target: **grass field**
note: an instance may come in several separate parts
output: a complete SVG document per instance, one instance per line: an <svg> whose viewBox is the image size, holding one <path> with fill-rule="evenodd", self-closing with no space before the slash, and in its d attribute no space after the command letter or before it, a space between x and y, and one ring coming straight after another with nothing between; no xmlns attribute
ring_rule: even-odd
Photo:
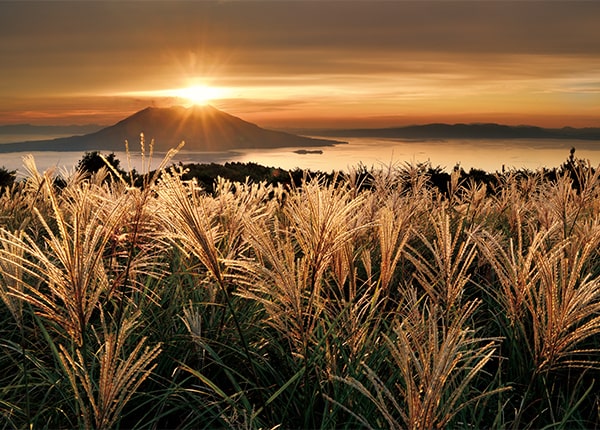
<svg viewBox="0 0 600 430"><path fill-rule="evenodd" d="M598 388L600 373L600 184L597 170L572 157L554 180L539 172L498 174L493 187L451 174L446 193L428 185L428 171L408 164L373 170L366 176L353 172L333 178L307 177L298 185L282 186L217 179L210 194L176 168L145 177L143 186L133 186L127 178L108 180L106 168L90 176L78 171L66 176L58 187L52 172L39 173L29 158L28 177L3 191L0 206L0 428L412 428L597 428L600 424Z"/></svg>

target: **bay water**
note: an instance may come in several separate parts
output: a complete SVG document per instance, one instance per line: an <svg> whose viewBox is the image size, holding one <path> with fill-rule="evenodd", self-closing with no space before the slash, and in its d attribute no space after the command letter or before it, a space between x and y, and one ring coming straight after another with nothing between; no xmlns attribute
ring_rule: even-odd
<svg viewBox="0 0 600 430"><path fill-rule="evenodd" d="M221 152L191 152L182 149L171 162L196 163L254 162L261 165L289 170L297 168L328 172L335 170L346 171L361 164L369 168L386 168L391 165L428 162L434 167L440 167L449 173L456 164L467 170L474 168L484 170L491 173L505 169L521 169L536 170L544 167L551 168L560 166L568 158L570 149L576 148L575 157L591 161L592 166L600 165L600 141L555 139L451 139L419 140L368 138L346 138L347 143L325 147L258 149ZM33 153L38 170L43 171L50 168L72 171L85 152L44 151ZM0 165L10 170L17 170L21 177L24 173L22 158L27 152L0 153ZM143 167L140 153L131 148L130 166L139 171L147 170L148 159ZM115 152L124 170L128 168L127 155L123 152ZM156 153L150 165L150 169L157 168L165 154Z"/></svg>

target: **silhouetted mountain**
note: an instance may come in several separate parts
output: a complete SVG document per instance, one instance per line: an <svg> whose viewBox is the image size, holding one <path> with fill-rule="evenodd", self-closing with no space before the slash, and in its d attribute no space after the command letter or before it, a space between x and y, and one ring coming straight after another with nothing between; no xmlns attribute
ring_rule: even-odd
<svg viewBox="0 0 600 430"><path fill-rule="evenodd" d="M71 135L92 133L97 131L103 127L97 124L77 125L42 125L20 124L10 124L8 125L0 125L0 135Z"/></svg>
<svg viewBox="0 0 600 430"><path fill-rule="evenodd" d="M192 151L220 151L232 149L257 148L330 146L339 142L330 140L310 138L277 131L267 130L221 111L211 106L196 106L187 108L186 107L157 108L149 107L136 113L114 125L90 134L48 140L13 143L0 145L0 152L41 151L89 151L93 150L118 151L124 150L124 141L128 140L130 147L137 150L141 132L145 134L146 146L154 139L154 151L166 151L178 145L182 140L186 142L185 149Z"/></svg>
<svg viewBox="0 0 600 430"><path fill-rule="evenodd" d="M600 128L576 128L568 127L557 129L544 128L532 126L510 126L491 123L481 124L447 124L435 123L431 124L388 128L366 129L326 130L313 130L310 134L335 137L369 137L392 138L423 139L513 139L521 138L542 139L573 139L600 140Z"/></svg>

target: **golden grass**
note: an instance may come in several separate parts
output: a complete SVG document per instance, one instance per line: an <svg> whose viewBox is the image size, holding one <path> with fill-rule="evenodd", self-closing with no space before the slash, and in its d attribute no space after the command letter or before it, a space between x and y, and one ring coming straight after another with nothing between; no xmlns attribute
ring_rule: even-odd
<svg viewBox="0 0 600 430"><path fill-rule="evenodd" d="M6 306L20 328L23 328L23 303L19 298L19 294L22 294L24 289L23 280L23 268L22 264L24 250L21 243L23 233L18 231L13 235L0 229L0 297Z"/></svg>
<svg viewBox="0 0 600 430"><path fill-rule="evenodd" d="M572 175L548 181L541 175L498 174L495 187L462 180L458 170L450 174L447 195L430 187L424 165L391 166L371 173L367 184L358 171L343 177L307 179L290 188L217 179L210 195L176 169L146 176L140 189L121 176L109 181L107 168L91 176L80 172L64 173L58 188L52 172L39 173L32 158L25 159L30 176L0 198L0 295L3 321L15 321L22 334L0 344L4 351L21 350L20 363L8 351L0 360L17 373L58 363L58 369L39 373L65 390L60 397L76 415L65 422L105 429L121 425L121 416L144 382L164 384L160 404L193 402L196 411L186 410L180 426L191 415L190 427L220 423L273 426L350 424L369 427L446 428L490 413L501 425L521 425L526 401L542 402L537 423L555 424L559 401L580 395L559 392L579 384L563 376L582 369L597 376L600 332L599 196L598 171L579 169ZM515 412L491 407L490 397L500 395ZM7 388L0 399L2 405L22 402L29 394L11 397ZM8 386L21 393L26 384L17 379ZM581 395L587 407L593 403L588 390ZM40 345L45 345L40 360L31 358ZM523 366L518 372L506 371L512 365ZM152 151L143 161L149 170ZM217 376L202 374L208 368Z"/></svg>
<svg viewBox="0 0 600 430"><path fill-rule="evenodd" d="M217 300L218 290L226 290L225 268L222 262L223 258L219 245L224 235L220 225L216 221L217 214L215 210L216 206L214 200L201 195L194 182L183 183L175 172L164 173L157 191L161 204L157 213L166 229L166 236L180 247L185 254L195 256L202 264L216 283L216 287L206 286L210 289L209 300L214 304Z"/></svg>
<svg viewBox="0 0 600 430"><path fill-rule="evenodd" d="M41 316L56 323L80 346L83 341L83 336L93 311L97 308L100 297L108 291L110 283L102 257L105 249L122 221L122 209L116 206L111 209L109 219L104 218L100 211L94 211L94 204L90 202L89 190L82 187L77 199L69 200L62 209L56 195L48 180L42 185L50 200L53 213L52 222L57 225L58 230L56 234L39 210L35 210L40 223L44 226L47 237L43 248L25 233L21 237L5 233L3 237L10 238L10 246L18 248L22 256L17 263L22 271L29 275L30 281L25 284L25 288L11 289L12 294L32 305ZM3 253L0 259L7 264L11 263L11 257Z"/></svg>
<svg viewBox="0 0 600 430"><path fill-rule="evenodd" d="M267 217L268 213L257 216L247 216L244 223L247 240L255 258L234 262L239 271L245 273L241 277L244 287L237 292L240 296L261 302L268 316L268 323L282 333L294 346L294 354L306 359L306 352L319 341L314 337L324 312L336 312L329 304L340 303L342 292L330 289L329 284L344 285L352 275L348 270L355 258L350 242L364 226L357 222L357 215L363 202L361 197L351 198L349 190L331 185L325 186L318 181L304 182L302 189L294 189L288 195L279 217Z"/></svg>
<svg viewBox="0 0 600 430"><path fill-rule="evenodd" d="M541 373L563 366L597 367L596 351L578 347L588 339L600 334L600 280L586 271L595 269L591 265L600 241L600 230L596 221L587 227L584 235L578 236L571 235L568 240L560 240L555 233L563 230L564 224L558 220L550 229L536 233L527 249L510 240L507 251L496 237L484 232L476 239L480 248L497 275L500 287L496 293L503 312L517 330L518 338L527 344L537 372Z"/></svg>
<svg viewBox="0 0 600 430"><path fill-rule="evenodd" d="M475 258L477 250L471 239L464 231L463 218L457 221L454 234L451 230L450 217L443 208L438 212L430 216L431 224L434 234L434 238L431 242L423 231L416 232L419 242L419 246L424 246L423 252L414 246L408 247L406 256L415 266L414 278L417 282L426 292L434 304L449 310L460 306L464 288L470 279L469 270Z"/></svg>
<svg viewBox="0 0 600 430"><path fill-rule="evenodd" d="M395 323L392 336L385 336L386 344L400 377L392 386L366 365L364 369L368 385L353 377L341 379L366 396L378 409L389 428L436 429L446 428L456 414L469 405L499 391L492 390L481 393L472 392L470 385L493 355L496 349L497 339L478 338L467 324L477 306L475 302L467 304L449 321L444 318L441 307L426 303L412 303L405 316ZM372 428L373 424L361 418L362 423Z"/></svg>
<svg viewBox="0 0 600 430"><path fill-rule="evenodd" d="M132 345L130 339L136 326L136 321L134 317L128 317L122 321L116 330L109 328L103 318L101 333L97 334L97 342L100 346L98 350L91 358L84 355L85 351L78 349L71 351L61 344L59 356L64 369L74 392L86 427L100 429L112 429L118 421L124 407L147 377L151 374L156 365L154 361L160 353L160 345L146 346L146 339L142 338Z"/></svg>

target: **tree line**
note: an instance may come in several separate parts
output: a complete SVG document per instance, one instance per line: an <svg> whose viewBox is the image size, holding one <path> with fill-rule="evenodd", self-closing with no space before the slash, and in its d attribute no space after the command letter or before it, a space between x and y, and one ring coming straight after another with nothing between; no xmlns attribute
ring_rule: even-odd
<svg viewBox="0 0 600 430"><path fill-rule="evenodd" d="M339 180L340 174L334 171L328 172L297 169L287 170L280 168L264 166L253 162L227 162L223 164L213 163L180 163L175 167L182 168L185 172L181 179L188 180L194 179L208 193L213 193L215 180L219 177L235 182L265 183L271 185L299 186L306 177L320 177L327 182ZM421 162L413 166L428 179L426 185L447 195L450 191L452 174L456 176L459 182L471 183L478 186L485 185L488 193L493 194L502 182L501 179L506 171L491 173L481 169L473 168L466 170L457 163L449 174L442 166L434 166L429 162ZM108 167L107 181L115 180L118 174L124 178L129 178L135 185L142 186L146 175L153 175L155 172L141 173L134 170L127 172L121 167L121 163L114 152L104 156L100 151L91 151L84 154L77 164L77 170L90 174L97 173L102 167ZM567 175L572 179L574 188L579 189L581 185L580 171L589 169L595 171L588 161L575 156L575 148L571 148L568 158L559 167L545 168L536 172L526 169L511 171L518 176L529 177L536 174L547 180L553 181L562 176ZM359 163L354 169L353 174L361 187L368 188L372 186L375 168ZM17 170L10 170L2 166L0 170L0 193L17 182ZM56 178L56 185L61 186L61 178Z"/></svg>

